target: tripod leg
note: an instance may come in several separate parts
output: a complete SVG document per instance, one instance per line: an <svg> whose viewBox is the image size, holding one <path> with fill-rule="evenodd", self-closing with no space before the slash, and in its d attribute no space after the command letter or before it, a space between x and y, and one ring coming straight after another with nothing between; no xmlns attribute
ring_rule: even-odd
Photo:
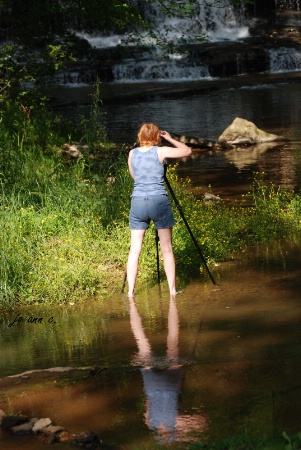
<svg viewBox="0 0 301 450"><path fill-rule="evenodd" d="M157 268L157 272L158 284L160 284L160 269L159 252L159 238L157 228L155 231L156 249L156 254Z"/></svg>
<svg viewBox="0 0 301 450"><path fill-rule="evenodd" d="M217 285L209 269L207 264L200 247L197 242L183 213L181 206L178 201L165 174L164 179L167 186L176 205L184 222L191 237L202 260L204 266L213 284Z"/></svg>
<svg viewBox="0 0 301 450"><path fill-rule="evenodd" d="M121 290L122 295L124 292L125 286L127 278L127 271L125 268L124 278Z"/></svg>
<svg viewBox="0 0 301 450"><path fill-rule="evenodd" d="M124 278L121 290L121 293L124 294L125 284L126 286L127 274L127 268L126 266L124 273ZM129 249L130 251L130 246Z"/></svg>

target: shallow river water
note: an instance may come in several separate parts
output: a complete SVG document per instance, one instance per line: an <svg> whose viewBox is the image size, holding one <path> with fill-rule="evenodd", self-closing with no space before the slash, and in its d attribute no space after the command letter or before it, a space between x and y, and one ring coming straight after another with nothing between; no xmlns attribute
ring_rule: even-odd
<svg viewBox="0 0 301 450"><path fill-rule="evenodd" d="M198 195L205 194L210 184L210 191L226 200L238 200L249 191L255 172L264 172L266 180L289 189L301 189L301 83L297 82L273 82L278 80L268 76L259 85L245 85L242 78L240 88L224 88L221 80L219 90L206 92L194 90L172 97L159 95L133 102L126 99L116 103L105 103L106 119L110 139L122 142L135 142L137 129L142 122L156 122L160 127L176 134L204 138L215 141L237 116L252 122L260 129L274 134L283 136L289 140L285 145L275 146L261 146L249 148L237 148L230 151L214 151L194 150L193 157L178 166L178 172L182 177L189 176L193 186L198 188Z"/></svg>
<svg viewBox="0 0 301 450"><path fill-rule="evenodd" d="M301 340L300 325L301 313L300 294L301 266L300 237L287 243L251 249L234 262L221 264L212 270L219 286L214 285L204 276L191 282L175 300L170 300L165 282L138 295L134 301L130 301L119 292L104 300L94 300L82 306L64 306L60 308L33 308L3 314L1 327L0 398L0 409L16 412L21 411L33 417L49 417L75 434L90 429L97 433L105 443L120 445L125 449L152 449L155 442L173 443L181 449L196 439L206 441L207 437L226 437L232 434L243 434L245 430L263 435L283 430L295 432L300 430L301 398ZM77 378L66 375L66 380L54 380L53 375L45 373L36 381L32 372L19 377L6 377L30 370L62 366L94 369ZM41 439L0 434L1 449L41 449L44 445ZM44 319L38 323L31 322L35 317Z"/></svg>
<svg viewBox="0 0 301 450"><path fill-rule="evenodd" d="M91 429L106 443L119 445L126 450L154 448L155 443L168 443L176 448L185 448L193 441L242 434L247 430L263 435L285 430L289 433L300 431L301 403L301 334L300 330L301 308L300 298L301 278L301 237L297 236L289 241L249 249L234 261L214 266L211 271L219 286L214 286L205 274L189 282L175 300L170 300L165 282L138 294L134 302L116 291L106 299L94 299L84 305L67 305L55 308L35 307L1 313L0 340L0 409L12 413L22 412L34 417L49 417L73 433ZM265 86L186 97L186 102L178 111L171 98L166 100L162 117L162 98L154 98L141 105L123 101L120 106L106 105L111 132L114 126L122 143L124 132L134 135L137 123L145 120L160 121L160 126L171 131L216 139L221 131L238 115L251 120L261 128L291 138L288 143L276 149L232 155L217 153L198 153L193 160L180 163L178 173L191 176L194 185L206 189L210 183L213 192L227 199L234 199L247 191L255 171L266 171L268 179L289 188L300 190L300 134L301 85ZM40 450L46 446L39 437L20 436L14 437L0 430L0 448L4 450ZM80 374L60 376L51 372L17 374L54 367L81 368ZM118 115L118 109L129 118L126 126L124 116ZM68 444L57 444L56 448L67 448ZM179 285L184 285L178 272Z"/></svg>
<svg viewBox="0 0 301 450"><path fill-rule="evenodd" d="M214 151L194 150L192 158L180 163L177 170L181 176L190 178L197 195L203 195L207 190L227 201L239 200L249 191L255 172L264 172L266 180L289 189L300 189L301 185L301 71L290 74L263 74L251 77L240 76L232 79L192 82L139 84L139 83L112 84L102 86L103 102L103 114L100 119L107 127L109 141L120 144L121 149L124 143L130 145L135 142L138 129L143 122L155 122L161 128L176 134L203 138L215 141L237 116L252 122L259 128L267 132L283 136L289 140L281 146L260 146L249 148L239 148L229 151ZM57 97L56 101L58 112L64 115L85 115L90 113L90 106L93 90L89 87L56 89L52 96Z"/></svg>

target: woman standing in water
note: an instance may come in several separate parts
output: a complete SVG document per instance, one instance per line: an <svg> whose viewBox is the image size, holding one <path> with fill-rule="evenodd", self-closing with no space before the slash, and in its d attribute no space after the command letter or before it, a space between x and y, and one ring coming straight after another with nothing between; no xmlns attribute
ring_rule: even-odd
<svg viewBox="0 0 301 450"><path fill-rule="evenodd" d="M138 135L139 147L130 150L128 161L129 171L134 181L134 186L131 197L130 219L131 243L127 266L128 296L133 298L138 268L138 262L146 229L152 220L158 233L169 290L172 296L176 295L175 268L175 263L172 245L172 228L175 223L171 206L164 183L164 163L166 159L187 157L191 155L191 149L183 143L173 139L167 131L160 131L157 125L150 123L145 123L140 128ZM161 142L161 136L173 146L158 146Z"/></svg>

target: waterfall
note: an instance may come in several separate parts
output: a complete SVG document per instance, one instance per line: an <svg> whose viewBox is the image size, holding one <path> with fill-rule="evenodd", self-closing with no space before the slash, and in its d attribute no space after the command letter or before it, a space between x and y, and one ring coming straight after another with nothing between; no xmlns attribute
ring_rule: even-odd
<svg viewBox="0 0 301 450"><path fill-rule="evenodd" d="M159 41L172 43L185 42L199 42L204 39L212 42L229 40L233 41L248 37L249 33L248 27L245 24L245 10L243 4L239 7L234 7L229 0L198 0L193 14L188 18L181 18L169 17L167 13L164 15L161 8L155 3L144 2L144 16L152 25L156 32L157 37ZM88 40L92 47L97 48L104 48L119 45L117 44L129 45L134 42L131 39L131 34L122 36L118 35L92 37L86 34L77 34ZM147 33L141 32L140 41L142 44L149 45L156 44L155 39L150 37ZM136 4L140 0L132 0Z"/></svg>
<svg viewBox="0 0 301 450"><path fill-rule="evenodd" d="M224 0L221 2L214 0L198 0L194 13L188 18L172 18L162 15L162 12L156 4L149 3L145 15L154 25L158 27L158 33L165 36L169 41L176 41L183 38L190 41L197 41L201 38L212 41L237 40L248 36L248 27L244 26L245 20L245 11L242 3L240 7L235 8L228 0Z"/></svg>
<svg viewBox="0 0 301 450"><path fill-rule="evenodd" d="M301 70L301 52L293 48L285 48L284 47L277 49L270 49L268 50L270 65L270 73L288 72L297 71Z"/></svg>
<svg viewBox="0 0 301 450"><path fill-rule="evenodd" d="M185 51L179 50L178 44L182 45L185 50L185 45L206 42L236 41L249 36L249 31L245 23L245 11L243 6L234 8L229 0L198 0L191 16L183 18L170 17L168 13L164 14L157 2L143 2L143 14L146 20L151 23L156 35L157 40L144 31L139 34L139 42L146 48L142 51L138 51L137 38L132 39L131 34L125 35L109 35L95 36L79 35L87 40L94 49L106 49L121 45L127 48L127 56L123 57L121 61L112 63L112 73L114 81L128 81L135 82L139 81L162 80L176 81L183 80L197 80L210 78L208 66L199 59L195 60L188 59ZM142 2L138 0L132 0L133 4L141 7ZM161 48L169 48L169 54L161 50Z"/></svg>
<svg viewBox="0 0 301 450"><path fill-rule="evenodd" d="M144 81L166 81L193 80L206 79L210 78L209 70L207 65L190 65L183 64L180 56L177 58L172 56L168 59L149 59L142 61L136 61L133 59L124 61L120 64L114 64L113 69L114 81L118 82L123 81L131 82Z"/></svg>
<svg viewBox="0 0 301 450"><path fill-rule="evenodd" d="M250 45L248 52L248 43L252 42L253 36L249 34L249 23L251 32L258 32L243 5L234 7L231 0L198 0L192 13L185 17L175 17L163 12L158 3L167 4L167 0L157 1L126 0L140 8L141 13L152 26L152 34L141 31L140 34L133 33L133 40L130 32L124 35L109 33L96 36L82 35L98 53L97 61L89 74L87 66L72 68L62 75L63 84L91 83L98 75L102 80L111 82L176 81L209 80L209 79L248 73L263 72L277 73L301 70L301 51L298 47L298 43L293 43L292 48L286 48L284 43L275 42L275 48L270 48L273 43L269 36L268 45L263 39L261 48ZM293 27L290 31L301 22L301 0L255 0L274 7L276 12L276 22L284 27ZM181 0L173 0L173 5L186 4Z"/></svg>

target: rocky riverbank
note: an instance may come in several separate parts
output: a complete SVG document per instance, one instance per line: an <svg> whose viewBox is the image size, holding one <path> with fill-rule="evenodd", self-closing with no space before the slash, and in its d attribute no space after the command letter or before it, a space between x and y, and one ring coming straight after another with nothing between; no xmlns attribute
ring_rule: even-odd
<svg viewBox="0 0 301 450"><path fill-rule="evenodd" d="M112 449L119 450L116 446L107 445L96 432L90 429L80 430L81 425L77 424L77 429L70 430L62 418L58 420L58 410L66 411L66 406L62 397L62 388L75 392L88 389L98 372L96 369L76 369L68 368L54 368L47 370L30 371L21 374L0 379L0 389L2 393L0 400L0 431L1 449L8 450L18 449L20 445L25 446L25 437L28 448L43 449L45 444L58 444L67 445L59 448L81 447L90 448ZM48 415L50 408L54 417ZM79 411L82 417L85 412ZM83 427L88 425L83 423Z"/></svg>

